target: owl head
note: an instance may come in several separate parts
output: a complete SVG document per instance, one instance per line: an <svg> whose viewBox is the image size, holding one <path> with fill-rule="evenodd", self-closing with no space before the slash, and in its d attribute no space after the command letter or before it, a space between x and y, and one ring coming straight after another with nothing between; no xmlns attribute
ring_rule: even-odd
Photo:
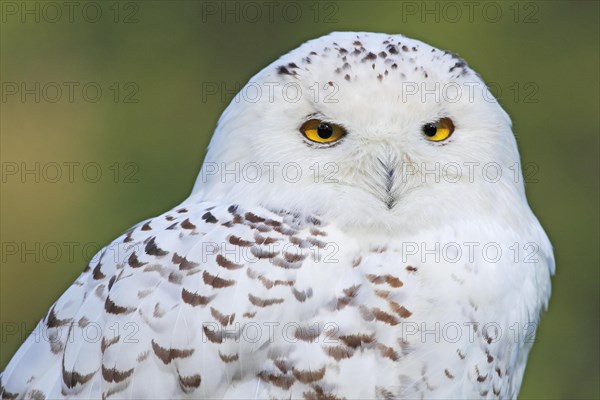
<svg viewBox="0 0 600 400"><path fill-rule="evenodd" d="M219 200L289 209L336 218L349 226L369 224L393 229L435 223L440 219L462 218L466 213L509 217L525 201L517 148L510 120L479 76L458 56L401 35L357 32L336 32L308 42L278 59L254 76L234 99L221 116L192 195L196 199Z"/></svg>

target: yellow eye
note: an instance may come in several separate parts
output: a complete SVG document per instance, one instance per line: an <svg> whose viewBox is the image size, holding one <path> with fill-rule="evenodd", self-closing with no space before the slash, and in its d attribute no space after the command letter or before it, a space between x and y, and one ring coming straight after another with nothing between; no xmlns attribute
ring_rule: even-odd
<svg viewBox="0 0 600 400"><path fill-rule="evenodd" d="M304 135L305 137L314 142L321 143L329 143L334 142L342 138L346 133L345 129L338 125L316 119L312 119L307 121L301 126L300 130Z"/></svg>
<svg viewBox="0 0 600 400"><path fill-rule="evenodd" d="M451 136L455 128L453 123L450 118L444 117L439 120L435 123L428 123L422 127L422 131L425 136L428 140L435 141L442 141L446 139Z"/></svg>

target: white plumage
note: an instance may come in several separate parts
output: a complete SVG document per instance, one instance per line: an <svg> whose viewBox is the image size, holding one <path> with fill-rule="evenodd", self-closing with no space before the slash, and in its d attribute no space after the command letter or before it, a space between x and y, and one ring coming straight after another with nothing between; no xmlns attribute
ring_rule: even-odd
<svg viewBox="0 0 600 400"><path fill-rule="evenodd" d="M367 33L335 33L309 42L277 60L254 77L244 90L259 87L262 95L233 102L222 115L192 195L180 205L162 215L138 224L101 251L53 306L1 374L2 399L107 398L299 398L310 399L359 398L516 398L540 313L548 301L554 264L550 243L526 201L510 119L486 89L482 81L459 57L403 36ZM320 120L316 141L303 127L307 120ZM454 124L439 141L444 117ZM332 126L344 134L331 137Z"/></svg>

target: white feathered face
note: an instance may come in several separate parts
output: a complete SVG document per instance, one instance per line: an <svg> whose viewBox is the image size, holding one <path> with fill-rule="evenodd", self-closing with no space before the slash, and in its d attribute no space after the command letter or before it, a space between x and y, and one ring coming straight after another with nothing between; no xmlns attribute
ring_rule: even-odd
<svg viewBox="0 0 600 400"><path fill-rule="evenodd" d="M296 208L306 212L335 215L353 224L381 224L394 227L407 221L425 223L467 208L491 207L493 199L523 195L519 169L515 177L515 166L519 160L510 120L478 76L457 56L403 36L368 33L334 33L305 44L277 60L254 77L234 100L222 116L195 188L205 198L264 204L273 207Z"/></svg>

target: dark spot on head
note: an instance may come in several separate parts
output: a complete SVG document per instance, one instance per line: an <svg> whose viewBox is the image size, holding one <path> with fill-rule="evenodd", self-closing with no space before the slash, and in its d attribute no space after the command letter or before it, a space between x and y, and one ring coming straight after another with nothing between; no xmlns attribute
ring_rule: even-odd
<svg viewBox="0 0 600 400"><path fill-rule="evenodd" d="M350 81L350 77L347 73L344 77L345 80Z"/></svg>
<svg viewBox="0 0 600 400"><path fill-rule="evenodd" d="M362 46L362 43L359 41L357 40L353 42L353 45L358 46Z"/></svg>
<svg viewBox="0 0 600 400"><path fill-rule="evenodd" d="M215 223L219 221L214 217L214 216L212 213L208 212L202 216L202 219L206 221L208 223Z"/></svg>
<svg viewBox="0 0 600 400"><path fill-rule="evenodd" d="M393 69L397 69L398 67L399 66L395 63L393 64L392 64L391 68Z"/></svg>
<svg viewBox="0 0 600 400"><path fill-rule="evenodd" d="M387 53L383 51L382 50L379 54L378 52L378 56L382 58L386 58L387 57Z"/></svg>
<svg viewBox="0 0 600 400"><path fill-rule="evenodd" d="M455 63L454 66L449 69L449 72L451 72L455 69L460 68L464 68L466 65L466 63L462 60Z"/></svg>
<svg viewBox="0 0 600 400"><path fill-rule="evenodd" d="M409 49L405 44L404 46L403 44L402 49L404 52L408 52L409 50Z"/></svg>
<svg viewBox="0 0 600 400"><path fill-rule="evenodd" d="M278 74L283 75L292 75L288 69L285 66L281 65L283 66L279 66L277 70Z"/></svg>
<svg viewBox="0 0 600 400"><path fill-rule="evenodd" d="M288 66L288 67L293 68L299 68L296 64L292 62L293 63L289 63Z"/></svg>
<svg viewBox="0 0 600 400"><path fill-rule="evenodd" d="M445 55L450 55L452 59L455 59L459 61L463 61L464 62L461 57L454 53L449 51L445 51L444 54Z"/></svg>
<svg viewBox="0 0 600 400"><path fill-rule="evenodd" d="M339 51L338 52L341 54L347 54L348 52L345 48L341 48L337 50Z"/></svg>
<svg viewBox="0 0 600 400"><path fill-rule="evenodd" d="M375 60L377 57L374 53L370 52L362 59L363 62L369 60Z"/></svg>
<svg viewBox="0 0 600 400"><path fill-rule="evenodd" d="M412 49L412 50L416 52L417 50L417 48L413 46Z"/></svg>

